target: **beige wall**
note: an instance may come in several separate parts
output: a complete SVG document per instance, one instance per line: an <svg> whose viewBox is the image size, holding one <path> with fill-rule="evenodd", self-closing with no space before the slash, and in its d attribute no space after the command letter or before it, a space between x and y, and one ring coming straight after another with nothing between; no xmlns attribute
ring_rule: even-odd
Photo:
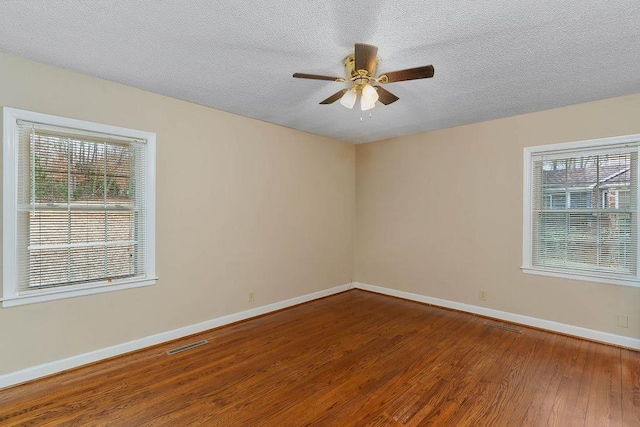
<svg viewBox="0 0 640 427"><path fill-rule="evenodd" d="M157 272L160 279L156 286L45 303L0 309L0 375L24 368L121 343L244 310L349 283L352 277L353 253L353 225L355 202L355 148L351 145L157 95L129 87L10 56L0 55L0 105L149 131L157 132ZM255 291L255 303L247 303L248 291Z"/></svg>
<svg viewBox="0 0 640 427"><path fill-rule="evenodd" d="M522 148L531 145L640 133L640 94L368 144L355 146L149 93L141 90L0 54L0 105L157 132L157 269L160 279L157 286L32 305L0 309L0 375L229 314L348 283L353 279L361 282L632 337L640 337L640 289L525 275L520 272L522 236ZM618 313L629 315L629 329L615 327ZM489 291L487 303L477 299L480 288ZM255 291L255 304L247 303L248 291Z"/></svg>
<svg viewBox="0 0 640 427"><path fill-rule="evenodd" d="M355 281L408 292L515 313L640 339L640 288L625 287L529 275L520 272L522 252L522 213L523 147L553 143L640 133L640 94L453 128L357 146L356 153L356 238ZM629 329L616 327L616 314L629 315ZM479 301L479 289L488 290L488 301Z"/></svg>

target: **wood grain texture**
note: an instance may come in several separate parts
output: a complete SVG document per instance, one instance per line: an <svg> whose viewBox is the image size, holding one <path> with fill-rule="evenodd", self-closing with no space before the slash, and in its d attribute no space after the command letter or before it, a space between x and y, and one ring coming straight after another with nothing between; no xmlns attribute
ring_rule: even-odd
<svg viewBox="0 0 640 427"><path fill-rule="evenodd" d="M484 318L358 290L354 290L133 353L0 391L0 426L98 425L103 426L180 426L201 425L242 426L421 426L425 425L572 426L640 426L640 353L633 351L522 327L522 335L483 325ZM169 357L164 351L205 338L210 343Z"/></svg>

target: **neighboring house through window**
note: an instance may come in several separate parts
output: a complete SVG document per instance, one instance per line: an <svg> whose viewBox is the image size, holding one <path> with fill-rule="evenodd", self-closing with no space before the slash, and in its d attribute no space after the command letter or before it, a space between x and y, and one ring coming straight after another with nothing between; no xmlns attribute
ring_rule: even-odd
<svg viewBox="0 0 640 427"><path fill-rule="evenodd" d="M523 271L529 273L636 286L640 285L638 273L638 147L640 135L531 147L524 149L524 202Z"/></svg>
<svg viewBox="0 0 640 427"><path fill-rule="evenodd" d="M147 285L155 283L155 215L154 211L155 175L155 134L8 108L4 108L3 227L3 307Z"/></svg>

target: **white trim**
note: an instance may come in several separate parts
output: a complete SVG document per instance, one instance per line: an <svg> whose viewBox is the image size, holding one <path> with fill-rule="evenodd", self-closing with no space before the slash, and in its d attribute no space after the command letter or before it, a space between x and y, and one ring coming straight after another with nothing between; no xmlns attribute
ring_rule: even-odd
<svg viewBox="0 0 640 427"><path fill-rule="evenodd" d="M523 239L522 264L523 268L530 268L532 259L532 218L531 214L532 194L532 176L531 163L532 147L528 148L524 148L523 163L524 161L523 168L524 173L523 180Z"/></svg>
<svg viewBox="0 0 640 427"><path fill-rule="evenodd" d="M50 290L34 291L32 294L28 294L29 291L24 291L14 296L0 299L3 308L18 306L27 304L44 302L90 295L149 286L154 285L158 278L151 279L136 279L119 283L114 283L100 282L96 284L64 287L57 287Z"/></svg>
<svg viewBox="0 0 640 427"><path fill-rule="evenodd" d="M145 252L146 272L147 276L150 280L156 278L156 133L144 132L147 141L145 157L146 161L145 194L145 213L146 217L145 224L145 244L146 254Z"/></svg>
<svg viewBox="0 0 640 427"><path fill-rule="evenodd" d="M0 375L0 389L91 363L173 340L265 314L349 290L353 287L351 283L312 293L221 317L164 332L108 347L31 367L7 374Z"/></svg>
<svg viewBox="0 0 640 427"><path fill-rule="evenodd" d="M55 119L55 126L65 127L82 131L88 131L119 136L128 137L136 140L141 139L149 141L151 140L155 141L155 133L140 130L81 120L30 111L7 107L3 107L5 117L9 117L15 129L15 120L22 120L30 122L45 123L49 123Z"/></svg>
<svg viewBox="0 0 640 427"><path fill-rule="evenodd" d="M551 269L541 268L521 267L522 273L544 276L561 278L573 280L584 281L617 285L624 286L640 287L640 280L632 279L625 279L613 278L602 276L591 276L586 273L569 272L569 270L561 271L560 270L556 271Z"/></svg>
<svg viewBox="0 0 640 427"><path fill-rule="evenodd" d="M540 152L555 152L569 150L589 149L597 147L601 147L605 148L612 145L623 145L633 143L636 147L640 139L640 134L631 134L633 135L628 135L595 139L580 141L575 141L534 146L524 148L532 154Z"/></svg>
<svg viewBox="0 0 640 427"><path fill-rule="evenodd" d="M17 177L16 146L17 142L14 136L17 132L16 118L13 112L15 110L4 107L3 112L3 169L2 173L3 181L3 268L3 297L15 294L15 284L17 282Z"/></svg>
<svg viewBox="0 0 640 427"><path fill-rule="evenodd" d="M431 297L363 283L354 282L352 287L359 289L419 302L479 315L555 332L590 340L614 345L633 349L640 350L640 339L633 338L589 329L543 319L501 311L493 309Z"/></svg>
<svg viewBox="0 0 640 427"><path fill-rule="evenodd" d="M155 260L155 195L156 133L79 120L7 107L3 107L3 268L2 307L7 307L100 293L151 285L156 283ZM134 140L145 140L146 175L145 180L145 255L146 269L144 277L112 282L96 282L80 286L65 286L47 289L37 292L22 291L18 289L17 256L17 222L18 200L17 189L18 185L17 144L18 120L41 123L83 131L101 133L107 135L116 135ZM54 245L44 245L41 247L54 247Z"/></svg>

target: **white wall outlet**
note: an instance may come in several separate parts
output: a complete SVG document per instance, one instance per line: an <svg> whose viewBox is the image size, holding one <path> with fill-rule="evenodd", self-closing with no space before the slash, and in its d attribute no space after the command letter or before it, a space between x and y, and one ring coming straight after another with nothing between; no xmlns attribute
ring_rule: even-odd
<svg viewBox="0 0 640 427"><path fill-rule="evenodd" d="M483 301L487 301L488 295L486 290L480 290L479 295L479 299Z"/></svg>
<svg viewBox="0 0 640 427"><path fill-rule="evenodd" d="M624 328L628 328L628 316L626 315L617 315L617 326L620 327Z"/></svg>
<svg viewBox="0 0 640 427"><path fill-rule="evenodd" d="M254 302L254 291L250 291L248 297L248 302Z"/></svg>

